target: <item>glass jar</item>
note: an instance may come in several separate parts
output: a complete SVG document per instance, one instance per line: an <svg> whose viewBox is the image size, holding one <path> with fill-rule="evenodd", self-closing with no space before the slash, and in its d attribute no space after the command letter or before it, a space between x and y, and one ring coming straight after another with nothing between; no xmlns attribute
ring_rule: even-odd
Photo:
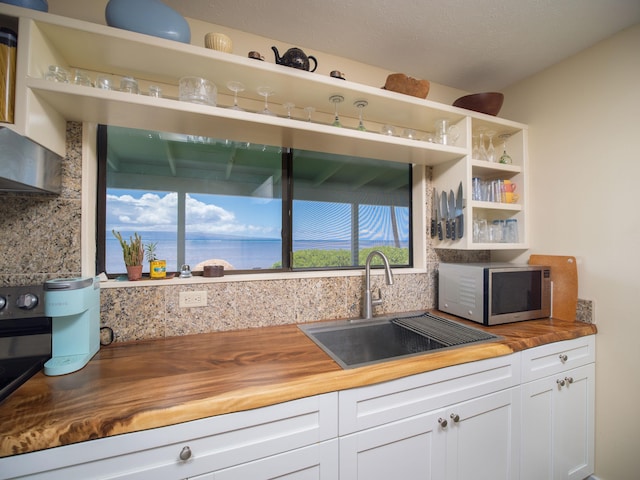
<svg viewBox="0 0 640 480"><path fill-rule="evenodd" d="M17 36L15 32L7 28L0 28L0 70L4 78L0 78L0 122L11 123L15 122L14 121L16 68Z"/></svg>

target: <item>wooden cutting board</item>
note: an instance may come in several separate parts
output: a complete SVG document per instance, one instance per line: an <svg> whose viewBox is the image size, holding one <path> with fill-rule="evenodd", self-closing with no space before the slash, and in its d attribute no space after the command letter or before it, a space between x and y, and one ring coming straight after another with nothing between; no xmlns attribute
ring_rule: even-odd
<svg viewBox="0 0 640 480"><path fill-rule="evenodd" d="M552 317L569 321L575 321L577 312L578 290L578 286L577 263L575 257L571 256L541 255L531 255L529 259L529 264L534 265L543 265L551 267L551 279L553 283Z"/></svg>

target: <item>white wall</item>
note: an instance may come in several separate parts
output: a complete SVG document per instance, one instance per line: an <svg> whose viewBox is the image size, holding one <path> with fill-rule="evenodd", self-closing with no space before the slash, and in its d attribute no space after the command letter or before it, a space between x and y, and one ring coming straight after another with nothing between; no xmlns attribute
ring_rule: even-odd
<svg viewBox="0 0 640 480"><path fill-rule="evenodd" d="M640 300L640 214L638 197L640 177L640 25L637 25L505 91L505 107L501 115L530 125L531 205L532 250L527 253L574 255L578 258L579 280L579 297L595 301L595 318L599 332L597 340L596 427L596 475L603 480L639 479L640 459L640 311L635 301Z"/></svg>

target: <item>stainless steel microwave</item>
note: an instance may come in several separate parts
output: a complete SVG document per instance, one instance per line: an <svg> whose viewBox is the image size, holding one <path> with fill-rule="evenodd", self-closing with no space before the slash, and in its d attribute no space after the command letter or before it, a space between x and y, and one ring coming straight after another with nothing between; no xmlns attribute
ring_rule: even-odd
<svg viewBox="0 0 640 480"><path fill-rule="evenodd" d="M550 267L534 265L520 265L505 263L476 263L466 264L440 263L438 275L438 310L485 325L494 325L549 317L551 313L551 290Z"/></svg>

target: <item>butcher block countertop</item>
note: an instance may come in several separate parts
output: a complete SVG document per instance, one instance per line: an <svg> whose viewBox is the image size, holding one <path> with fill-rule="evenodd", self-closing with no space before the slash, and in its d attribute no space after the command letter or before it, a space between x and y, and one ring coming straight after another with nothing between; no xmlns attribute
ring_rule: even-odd
<svg viewBox="0 0 640 480"><path fill-rule="evenodd" d="M491 327L486 329L505 338L499 341L474 345L351 369L344 370L294 325L177 337L159 340L114 344L104 348L80 371L63 376L47 377L41 371L0 404L0 458L13 455L115 435L175 424L222 414L266 406L303 397L372 384L445 367L499 356L549 343L595 334L597 328L591 324L552 319L545 319Z"/></svg>

